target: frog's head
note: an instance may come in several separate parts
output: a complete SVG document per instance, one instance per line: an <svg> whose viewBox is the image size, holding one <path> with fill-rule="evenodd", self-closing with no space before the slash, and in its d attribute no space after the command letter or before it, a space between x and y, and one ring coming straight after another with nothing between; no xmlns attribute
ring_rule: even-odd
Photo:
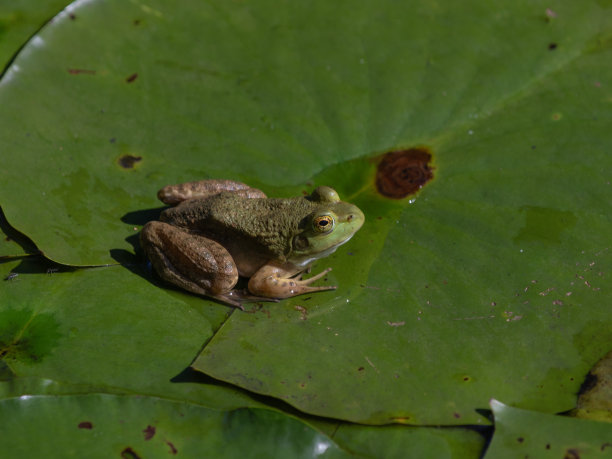
<svg viewBox="0 0 612 459"><path fill-rule="evenodd" d="M292 250L289 261L299 266L305 266L317 259L327 256L335 251L337 247L347 242L361 227L366 219L363 212L355 205L341 201L336 191L330 187L319 186L311 195L305 198L314 204L314 211L304 218L300 225L301 232L293 238Z"/></svg>

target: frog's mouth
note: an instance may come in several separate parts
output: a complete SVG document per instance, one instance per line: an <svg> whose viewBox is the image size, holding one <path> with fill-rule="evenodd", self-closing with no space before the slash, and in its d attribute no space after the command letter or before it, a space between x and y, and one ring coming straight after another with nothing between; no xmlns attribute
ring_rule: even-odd
<svg viewBox="0 0 612 459"><path fill-rule="evenodd" d="M305 268L310 264L318 259L327 257L336 251L338 247L348 242L353 236L353 234L337 244L330 247L314 255L309 254L302 257L295 257L290 260L296 267Z"/></svg>

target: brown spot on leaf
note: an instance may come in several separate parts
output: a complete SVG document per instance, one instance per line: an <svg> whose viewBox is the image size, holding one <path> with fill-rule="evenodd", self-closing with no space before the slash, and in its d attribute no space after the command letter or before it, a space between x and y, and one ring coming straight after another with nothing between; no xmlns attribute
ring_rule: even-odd
<svg viewBox="0 0 612 459"><path fill-rule="evenodd" d="M128 83L132 83L134 81L138 78L138 74L136 73L134 73L132 74L126 78L126 82Z"/></svg>
<svg viewBox="0 0 612 459"><path fill-rule="evenodd" d="M551 43L548 45L548 49L550 50L554 50L556 49L558 45L555 43Z"/></svg>
<svg viewBox="0 0 612 459"><path fill-rule="evenodd" d="M89 430L93 429L93 425L91 422L87 421L83 421L78 424L78 428L81 429L89 429Z"/></svg>
<svg viewBox="0 0 612 459"><path fill-rule="evenodd" d="M70 12L69 17L71 20L75 20L76 19L76 15L72 13L71 14Z"/></svg>
<svg viewBox="0 0 612 459"><path fill-rule="evenodd" d="M145 440L149 440L153 438L156 432L156 428L153 426L149 425L143 430L144 438Z"/></svg>
<svg viewBox="0 0 612 459"><path fill-rule="evenodd" d="M123 168L128 169L130 169L134 167L136 163L142 160L142 156L135 156L127 154L126 155L122 155L118 160L119 165Z"/></svg>
<svg viewBox="0 0 612 459"><path fill-rule="evenodd" d="M384 154L378 166L376 176L376 186L379 193L386 197L397 199L401 199L413 194L423 187L427 182L433 178L433 169L430 165L431 155L425 148L420 147L391 152Z"/></svg>
<svg viewBox="0 0 612 459"><path fill-rule="evenodd" d="M81 69L69 68L68 71L71 75L77 75L82 74L93 75L97 74L95 70L87 69Z"/></svg>
<svg viewBox="0 0 612 459"><path fill-rule="evenodd" d="M524 442L524 438L522 437L518 437L517 440L519 443L523 443Z"/></svg>
<svg viewBox="0 0 612 459"><path fill-rule="evenodd" d="M174 446L172 442L168 441L166 441L166 442L170 448L170 453L174 455L176 455L178 451L177 450L175 446Z"/></svg>
<svg viewBox="0 0 612 459"><path fill-rule="evenodd" d="M121 458L124 459L140 459L140 456L130 447L126 447L125 449L121 451Z"/></svg>

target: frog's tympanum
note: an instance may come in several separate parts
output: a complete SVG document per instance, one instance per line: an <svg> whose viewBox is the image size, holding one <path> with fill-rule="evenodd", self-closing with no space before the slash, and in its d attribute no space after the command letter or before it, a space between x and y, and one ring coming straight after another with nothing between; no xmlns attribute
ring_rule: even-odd
<svg viewBox="0 0 612 459"><path fill-rule="evenodd" d="M364 214L354 205L340 201L337 191L321 185L309 196L284 199L267 198L264 193L239 182L224 180L205 180L164 187L158 193L159 199L167 204L176 205L162 212L160 220L147 223L142 229L140 241L157 274L163 279L193 293L208 296L237 307L247 301L267 300L272 301L312 292L335 289L335 286L309 286L329 272L329 268L307 279L302 279L302 274L315 260L328 256L351 238L364 222ZM248 293L233 290L240 276L248 278Z"/></svg>

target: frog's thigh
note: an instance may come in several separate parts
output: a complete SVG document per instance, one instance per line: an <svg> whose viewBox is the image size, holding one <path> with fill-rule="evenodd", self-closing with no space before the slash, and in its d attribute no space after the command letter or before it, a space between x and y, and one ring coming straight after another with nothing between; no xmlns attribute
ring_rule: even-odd
<svg viewBox="0 0 612 459"><path fill-rule="evenodd" d="M266 265L258 270L250 279L248 285L248 289L252 294L268 298L287 298L307 293L336 289L336 286L319 286L313 287L308 285L319 279L329 272L329 268L316 275L304 280L291 277L300 272L300 269L289 269L274 265Z"/></svg>
<svg viewBox="0 0 612 459"><path fill-rule="evenodd" d="M169 185L163 188L158 191L158 198L164 203L173 205L188 199L205 198L223 192L234 192L241 196L249 198L264 198L267 196L261 191L251 187L241 182L229 180L221 180L212 179L208 180L195 181L174 185Z"/></svg>
<svg viewBox="0 0 612 459"><path fill-rule="evenodd" d="M189 233L179 228L162 222L152 221L144 226L141 233L141 245L149 258L155 270L161 278L182 288L198 294L209 295L216 295L228 292L234 287L238 279L238 272L232 257L223 246L207 238Z"/></svg>

